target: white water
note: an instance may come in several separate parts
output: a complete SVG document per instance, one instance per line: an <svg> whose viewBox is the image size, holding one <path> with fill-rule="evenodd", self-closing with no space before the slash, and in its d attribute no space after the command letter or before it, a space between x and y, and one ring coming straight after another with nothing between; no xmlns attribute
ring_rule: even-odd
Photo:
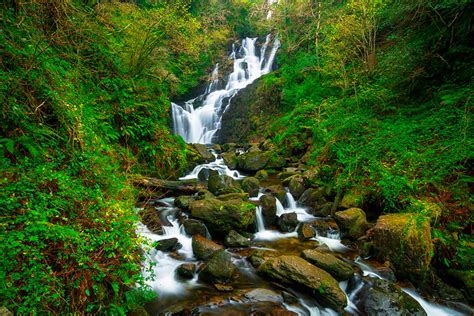
<svg viewBox="0 0 474 316"><path fill-rule="evenodd" d="M428 302L412 289L402 288L402 290L416 300L422 307L429 316L459 316L463 315L463 314L456 311L447 307L432 303Z"/></svg>
<svg viewBox="0 0 474 316"><path fill-rule="evenodd" d="M220 175L226 175L238 180L245 178L246 177L242 175L236 170L232 170L224 163L224 159L218 157L217 153L213 150L210 151L215 156L216 160L210 163L206 164L202 164L195 167L193 171L189 174L183 177L178 178L181 180L197 179L200 171L204 169L216 170Z"/></svg>
<svg viewBox="0 0 474 316"><path fill-rule="evenodd" d="M220 85L219 78L219 65L217 64L211 76L211 81L204 94L194 99L187 101L182 105L172 103L173 130L175 134L182 136L187 143L194 143L211 144L217 132L220 128L221 120L223 114L232 98L237 92L246 87L261 76L270 72L278 49L280 45L278 38L274 37L271 50L268 54L268 48L271 43L272 36L268 35L260 51L260 56L256 55L257 38L247 38L243 39L240 48L233 44L233 50L229 57L233 62L233 71L229 76L226 86L222 89L217 89ZM202 105L196 103L202 101Z"/></svg>

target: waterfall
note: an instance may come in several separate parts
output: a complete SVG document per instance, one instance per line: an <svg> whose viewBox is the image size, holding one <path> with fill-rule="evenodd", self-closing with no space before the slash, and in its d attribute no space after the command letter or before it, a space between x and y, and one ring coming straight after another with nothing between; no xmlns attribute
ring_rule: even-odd
<svg viewBox="0 0 474 316"><path fill-rule="evenodd" d="M233 61L233 71L229 74L227 82L224 88L218 88L222 86L219 77L219 64L216 64L211 76L211 80L206 89L204 94L185 102L182 106L172 102L173 132L182 137L188 143L194 143L211 144L220 126L222 116L234 95L239 91L243 89L263 75L267 74L271 71L277 51L281 45L278 38L268 34L257 56L256 51L258 38L248 38L243 39L240 46L234 44L229 59ZM269 52L270 45L272 46Z"/></svg>

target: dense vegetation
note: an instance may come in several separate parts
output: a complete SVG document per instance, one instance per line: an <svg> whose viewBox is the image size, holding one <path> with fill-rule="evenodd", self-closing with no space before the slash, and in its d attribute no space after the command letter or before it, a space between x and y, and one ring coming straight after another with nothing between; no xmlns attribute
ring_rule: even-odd
<svg viewBox="0 0 474 316"><path fill-rule="evenodd" d="M282 2L273 17L276 21L276 29L283 43L279 58L279 70L265 79L261 88L263 94L273 95L278 91L281 116L275 123L269 135L287 155L302 157L341 192L349 190L355 191L367 207L380 211L422 211L424 203L435 202L443 206L443 216L439 219L435 232L439 238L440 266L472 269L472 220L472 146L473 48L471 39L473 35L472 1L378 1L352 0L347 1L300 1Z"/></svg>
<svg viewBox="0 0 474 316"><path fill-rule="evenodd" d="M136 307L144 294L134 286L141 283L139 243L134 232L137 219L134 211L135 193L127 181L128 175L139 173L165 178L174 176L181 171L185 157L183 140L171 135L169 124L169 97L185 92L202 78L231 38L234 30L226 20L215 20L196 9L191 9L188 1L162 1L152 4L147 2L103 1L36 0L27 2L12 0L0 5L0 95L1 111L0 142L2 233L0 269L0 304L19 314L34 314L79 312L123 313ZM227 15L231 20L232 10Z"/></svg>

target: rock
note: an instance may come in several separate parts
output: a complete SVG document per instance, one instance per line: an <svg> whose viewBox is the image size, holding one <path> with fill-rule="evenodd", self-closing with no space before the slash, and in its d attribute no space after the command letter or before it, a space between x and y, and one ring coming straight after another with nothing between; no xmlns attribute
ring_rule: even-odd
<svg viewBox="0 0 474 316"><path fill-rule="evenodd" d="M139 211L138 215L141 221L148 229L154 233L159 234L163 234L163 227L162 229L163 224L160 218L160 213L153 207L145 207L144 209Z"/></svg>
<svg viewBox="0 0 474 316"><path fill-rule="evenodd" d="M224 248L223 247L208 239L207 239L200 235L195 235L192 239L192 246L193 252L197 259L201 259L204 260L208 258L215 253L220 250Z"/></svg>
<svg viewBox="0 0 474 316"><path fill-rule="evenodd" d="M224 236L232 230L241 231L245 231L248 229L254 229L254 225L256 216L255 206L251 203L240 200L221 201L216 199L207 199L205 200L198 200L191 203L190 208L192 217L200 219L204 221L211 234L215 237L218 236Z"/></svg>
<svg viewBox="0 0 474 316"><path fill-rule="evenodd" d="M340 229L339 228L335 220L331 218L323 218L325 219L320 219L314 220L311 224L318 234L318 235L323 236L327 236L328 231L329 232L337 231Z"/></svg>
<svg viewBox="0 0 474 316"><path fill-rule="evenodd" d="M248 201L249 197L248 193L229 193L227 194L223 194L216 197L218 200L222 201L239 200Z"/></svg>
<svg viewBox="0 0 474 316"><path fill-rule="evenodd" d="M318 205L322 205L327 202L324 198L323 193L323 188L317 188L319 189L312 188L308 188L310 189L305 190L301 196L300 197L298 202L302 205L307 206L313 208L316 204Z"/></svg>
<svg viewBox="0 0 474 316"><path fill-rule="evenodd" d="M356 190L350 190L345 192L343 197L339 205L342 208L348 209L351 208L359 208L362 206L363 202L363 197L361 193Z"/></svg>
<svg viewBox="0 0 474 316"><path fill-rule="evenodd" d="M294 213L286 213L281 215L278 219L278 225L281 231L284 232L291 232L295 230L299 223L298 219L297 218L297 214L293 212Z"/></svg>
<svg viewBox="0 0 474 316"><path fill-rule="evenodd" d="M264 152L258 151L260 152L248 152L241 155L237 157L237 161L238 169L248 172L255 172L259 170L264 169L271 157L271 152Z"/></svg>
<svg viewBox="0 0 474 316"><path fill-rule="evenodd" d="M305 241L315 237L316 236L316 232L315 231L311 225L307 223L301 223L297 230L298 236L298 237L300 240Z"/></svg>
<svg viewBox="0 0 474 316"><path fill-rule="evenodd" d="M241 193L242 191L238 182L231 177L226 175L210 174L208 181L208 187L209 191L215 195L219 195L231 193Z"/></svg>
<svg viewBox="0 0 474 316"><path fill-rule="evenodd" d="M206 282L213 283L226 283L230 281L233 277L236 271L236 267L231 261L231 255L224 250L219 250L211 256L209 260L204 268L199 275L199 279Z"/></svg>
<svg viewBox="0 0 474 316"><path fill-rule="evenodd" d="M194 198L196 199L194 200L201 200L210 198L214 198L216 196L209 191L205 189L200 189L196 194Z"/></svg>
<svg viewBox="0 0 474 316"><path fill-rule="evenodd" d="M207 181L211 173L212 169L206 168L204 168L200 170L198 174L198 179L202 181Z"/></svg>
<svg viewBox="0 0 474 316"><path fill-rule="evenodd" d="M365 290L361 291L359 296L363 304L363 312L368 315L404 315L408 316L415 315L426 315L425 311L418 302L409 295L404 292L395 284L383 279L373 279L373 284Z"/></svg>
<svg viewBox="0 0 474 316"><path fill-rule="evenodd" d="M226 143L222 145L222 147L225 152L234 151L236 149L237 145L236 143Z"/></svg>
<svg viewBox="0 0 474 316"><path fill-rule="evenodd" d="M187 280L193 279L195 271L196 271L196 265L192 263L185 263L178 266L178 268L176 270L176 274L180 277Z"/></svg>
<svg viewBox="0 0 474 316"><path fill-rule="evenodd" d="M349 238L355 240L359 238L364 235L369 226L368 225L365 212L361 209L357 208L352 208L342 211L336 212L334 218L338 224L344 234Z"/></svg>
<svg viewBox="0 0 474 316"><path fill-rule="evenodd" d="M351 266L347 263L341 260L330 254L318 251L319 250L311 250L309 249L302 252L302 257L311 263L329 273L338 281L347 280L353 275L353 270Z"/></svg>
<svg viewBox="0 0 474 316"><path fill-rule="evenodd" d="M248 193L250 197L257 197L260 189L260 185L259 180L253 177L246 177L248 178L243 179L241 185L244 192Z"/></svg>
<svg viewBox="0 0 474 316"><path fill-rule="evenodd" d="M279 254L277 251L261 249L254 249L248 257L248 259L252 265L256 268L257 268L262 264L268 260L269 258L273 258L279 256Z"/></svg>
<svg viewBox="0 0 474 316"><path fill-rule="evenodd" d="M277 198L278 198L281 203L285 202L286 192L283 186L279 185L273 185L266 188L265 192L270 193Z"/></svg>
<svg viewBox="0 0 474 316"><path fill-rule="evenodd" d="M345 293L340 289L337 281L328 273L316 267L300 257L292 256L281 256L269 259L258 268L259 273L269 278L285 284L293 284L301 286L311 291L314 295L318 297L323 304L341 313L346 304L347 306Z"/></svg>
<svg viewBox="0 0 474 316"><path fill-rule="evenodd" d="M275 225L277 221L278 217L276 215L276 198L273 196L268 194L264 194L266 195L261 196L259 200L261 205L263 218L266 225Z"/></svg>
<svg viewBox="0 0 474 316"><path fill-rule="evenodd" d="M215 160L215 158L205 145L201 144L190 144L191 147L197 152L200 157L199 163L206 163L211 162Z"/></svg>
<svg viewBox="0 0 474 316"><path fill-rule="evenodd" d="M231 292L235 289L232 286L228 285L226 285L217 283L215 284L214 285L214 286L218 291L223 292Z"/></svg>
<svg viewBox="0 0 474 316"><path fill-rule="evenodd" d="M188 169L191 170L197 165L211 162L215 160L215 158L209 151L205 145L199 144L187 144L186 147L186 157Z"/></svg>
<svg viewBox="0 0 474 316"><path fill-rule="evenodd" d="M431 236L430 219L418 214L404 213L402 214L391 214L380 216L375 226L371 229L370 234L373 242L374 252L378 260L382 262L389 260L392 264L397 276L405 277L415 282L425 277L430 268L430 264L433 254L433 246Z"/></svg>
<svg viewBox="0 0 474 316"><path fill-rule="evenodd" d="M450 278L461 286L461 290L465 292L466 296L472 304L474 300L474 270L466 270L448 269L447 274L449 278Z"/></svg>
<svg viewBox="0 0 474 316"><path fill-rule="evenodd" d="M239 234L235 231L231 230L224 240L224 244L228 247L248 247L251 243L249 239Z"/></svg>
<svg viewBox="0 0 474 316"><path fill-rule="evenodd" d="M294 197L295 199L299 199L304 192L305 191L304 180L302 176L297 175L290 178L292 179L289 182L288 187L290 192Z"/></svg>
<svg viewBox="0 0 474 316"><path fill-rule="evenodd" d="M226 153L222 153L221 156L228 167L233 170L237 168L237 162L238 164L237 156L235 152L224 152Z"/></svg>
<svg viewBox="0 0 474 316"><path fill-rule="evenodd" d="M11 311L6 308L7 307L2 306L1 308L0 306L0 315L3 316L12 316L14 315Z"/></svg>
<svg viewBox="0 0 474 316"><path fill-rule="evenodd" d="M187 219L183 221L183 225L184 229L187 234L192 236L196 235L200 235L204 237L209 237L209 233L207 227L201 221L193 219Z"/></svg>
<svg viewBox="0 0 474 316"><path fill-rule="evenodd" d="M188 196L184 195L185 196L180 196L176 198L175 197L174 204L175 206L183 210L189 210L189 206L192 201L194 201L194 199L192 196Z"/></svg>
<svg viewBox="0 0 474 316"><path fill-rule="evenodd" d="M314 207L311 213L315 216L320 217L326 217L330 215L333 207L333 203L331 202L327 202L321 205L314 205Z"/></svg>
<svg viewBox="0 0 474 316"><path fill-rule="evenodd" d="M223 150L221 145L219 144L213 144L212 149L216 151L217 152L222 152L222 150Z"/></svg>
<svg viewBox="0 0 474 316"><path fill-rule="evenodd" d="M253 302L282 302L283 300L282 296L276 292L269 289L261 288L257 288L250 291L243 296Z"/></svg>
<svg viewBox="0 0 474 316"><path fill-rule="evenodd" d="M167 252L175 251L182 248L182 245L179 243L177 238L170 238L168 239L163 239L158 241L156 247L155 245L155 249L160 251Z"/></svg>
<svg viewBox="0 0 474 316"><path fill-rule="evenodd" d="M260 170L256 173L255 178L257 178L259 180L263 180L268 178L269 176L267 171L265 170Z"/></svg>

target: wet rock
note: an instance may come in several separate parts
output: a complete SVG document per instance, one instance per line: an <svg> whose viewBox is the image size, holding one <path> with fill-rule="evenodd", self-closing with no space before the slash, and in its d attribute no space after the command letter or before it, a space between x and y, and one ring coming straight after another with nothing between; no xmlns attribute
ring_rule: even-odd
<svg viewBox="0 0 474 316"><path fill-rule="evenodd" d="M305 190L299 199L298 202L302 205L310 207L314 207L315 205L316 204L321 205L327 202L324 198L323 193L324 188L310 188L306 190Z"/></svg>
<svg viewBox="0 0 474 316"><path fill-rule="evenodd" d="M189 210L189 206L192 201L194 201L194 199L192 196L188 196L184 195L186 196L180 196L176 198L175 197L174 204L175 206L183 210Z"/></svg>
<svg viewBox="0 0 474 316"><path fill-rule="evenodd" d="M300 240L305 241L315 237L316 236L316 232L315 231L311 225L307 223L301 223L297 230L298 236L298 237Z"/></svg>
<svg viewBox="0 0 474 316"><path fill-rule="evenodd" d="M209 151L205 145L199 144L187 144L186 147L186 157L188 165L188 169L192 169L195 165L202 164L211 162L215 160L215 158Z"/></svg>
<svg viewBox="0 0 474 316"><path fill-rule="evenodd" d="M431 236L430 218L417 214L403 213L405 214L391 214L380 216L375 226L371 229L370 234L373 242L374 252L378 260L383 262L389 260L393 265L395 272L398 276L406 277L415 282L425 277L430 268L430 264L433 254L433 246Z"/></svg>
<svg viewBox="0 0 474 316"><path fill-rule="evenodd" d="M231 177L226 175L210 174L208 181L208 187L209 191L215 195L219 195L231 193L243 193L239 183Z"/></svg>
<svg viewBox="0 0 474 316"><path fill-rule="evenodd" d="M294 284L306 288L319 298L323 304L336 310L341 312L346 305L346 297L344 292L340 289L337 281L328 273L321 269L316 267L300 257L292 256L282 256L269 259L258 268L258 272L264 276L285 284Z"/></svg>
<svg viewBox="0 0 474 316"><path fill-rule="evenodd" d="M198 179L202 181L207 181L211 173L212 169L206 168L204 168L200 170L198 174Z"/></svg>
<svg viewBox="0 0 474 316"><path fill-rule="evenodd" d="M256 173L255 177L256 179L261 180L267 179L269 176L267 171L265 170L260 170Z"/></svg>
<svg viewBox="0 0 474 316"><path fill-rule="evenodd" d="M177 238L171 238L167 239L163 239L158 241L154 249L165 252L169 252L178 250L182 248L182 245L179 243Z"/></svg>
<svg viewBox="0 0 474 316"><path fill-rule="evenodd" d="M298 314L294 312L290 311L289 312L286 308L279 305L274 304L270 305L268 302L263 305L259 305L254 308L252 308L252 312L251 315L254 316L267 316L271 315L282 316L298 316Z"/></svg>
<svg viewBox="0 0 474 316"><path fill-rule="evenodd" d="M310 223L316 231L320 236L327 236L328 231L329 232L338 231L339 227L334 219L330 218L326 218L322 219L317 219Z"/></svg>
<svg viewBox="0 0 474 316"><path fill-rule="evenodd" d="M331 202L327 202L321 205L315 204L313 208L311 213L315 216L320 217L326 217L330 215L333 207L333 203Z"/></svg>
<svg viewBox="0 0 474 316"><path fill-rule="evenodd" d="M192 217L203 220L213 236L224 236L232 230L241 231L245 231L248 229L254 229L254 225L256 217L255 206L251 203L240 200L221 201L216 199L208 199L204 200L198 200L191 203L190 208Z"/></svg>
<svg viewBox="0 0 474 316"><path fill-rule="evenodd" d="M214 286L218 291L223 292L231 292L235 289L233 287L229 285L222 284L216 283L218 284L214 284Z"/></svg>
<svg viewBox="0 0 474 316"><path fill-rule="evenodd" d="M235 247L233 248L240 247L248 247L251 243L249 239L241 235L235 231L231 230L224 240L224 244L228 247Z"/></svg>
<svg viewBox="0 0 474 316"><path fill-rule="evenodd" d="M348 209L351 208L360 208L363 204L363 196L359 191L355 190L350 190L345 192L341 201L339 205L342 208Z"/></svg>
<svg viewBox="0 0 474 316"><path fill-rule="evenodd" d="M248 193L227 193L229 194L225 194L217 196L216 198L221 201L240 200L246 201L250 198L249 197Z"/></svg>
<svg viewBox="0 0 474 316"><path fill-rule="evenodd" d="M259 302L263 301L264 302L282 302L283 300L282 296L278 293L269 289L261 288L256 288L245 294L244 297L250 300L250 301Z"/></svg>
<svg viewBox="0 0 474 316"><path fill-rule="evenodd" d="M224 248L223 247L208 239L207 239L200 235L195 235L192 239L192 246L193 252L196 257L196 258L204 260L208 258L215 253L220 250Z"/></svg>
<svg viewBox="0 0 474 316"><path fill-rule="evenodd" d="M222 153L221 156L223 158L224 162L229 168L233 170L237 168L237 162L238 164L237 156L235 152L224 152L226 153Z"/></svg>
<svg viewBox="0 0 474 316"><path fill-rule="evenodd" d="M213 144L212 149L216 151L217 152L222 152L222 150L223 150L221 145L219 144Z"/></svg>
<svg viewBox="0 0 474 316"><path fill-rule="evenodd" d="M196 199L194 200L201 200L211 198L215 198L214 194L213 194L209 191L205 189L200 189L196 194L194 198Z"/></svg>
<svg viewBox="0 0 474 316"><path fill-rule="evenodd" d="M360 296L358 296L363 304L363 311L368 315L407 315L405 316L414 315L426 315L426 313L418 302L410 296L401 290L401 288L389 281L381 279L373 279L373 285L360 292Z"/></svg>
<svg viewBox="0 0 474 316"><path fill-rule="evenodd" d="M368 225L365 212L361 209L357 208L351 208L344 211L340 211L335 213L335 219L342 231L347 237L355 240L359 238L364 235L369 226Z"/></svg>
<svg viewBox="0 0 474 316"><path fill-rule="evenodd" d="M159 234L163 234L163 227L162 229L163 224L161 220L159 211L153 207L145 207L145 209L138 211L138 215L141 221L148 229L154 233Z"/></svg>
<svg viewBox="0 0 474 316"><path fill-rule="evenodd" d="M199 275L199 279L206 282L213 283L226 283L231 281L236 271L236 267L231 261L231 255L224 250L219 250L211 256L206 265Z"/></svg>
<svg viewBox="0 0 474 316"><path fill-rule="evenodd" d="M178 266L178 268L176 270L176 274L180 277L187 280L193 279L195 271L196 271L196 265L192 263L185 263Z"/></svg>
<svg viewBox="0 0 474 316"><path fill-rule="evenodd" d="M279 185L273 185L266 188L265 192L268 193L272 194L274 196L279 199L279 201L283 203L285 200L286 192L283 186Z"/></svg>
<svg viewBox="0 0 474 316"><path fill-rule="evenodd" d="M302 176L297 175L290 178L292 179L289 182L288 187L291 194L292 194L295 199L299 199L304 192L305 190L304 180Z"/></svg>
<svg viewBox="0 0 474 316"><path fill-rule="evenodd" d="M353 274L353 270L351 266L347 263L343 261L328 253L317 251L319 250L311 250L310 249L302 251L302 257L311 263L320 268L331 274L334 278L340 281L344 280L348 280Z"/></svg>
<svg viewBox="0 0 474 316"><path fill-rule="evenodd" d="M241 155L237 157L237 164L239 169L248 172L255 172L259 170L264 169L267 164L272 156L272 152L264 152L258 151L260 152L248 152Z"/></svg>
<svg viewBox="0 0 474 316"><path fill-rule="evenodd" d="M295 230L299 223L298 219L297 218L297 214L293 212L294 213L286 213L281 215L278 219L278 225L281 231L284 232L291 232Z"/></svg>
<svg viewBox="0 0 474 316"><path fill-rule="evenodd" d="M278 252L269 250L259 249L254 249L248 257L248 259L252 265L256 268L257 268L266 261L270 258L278 257L279 253Z"/></svg>
<svg viewBox="0 0 474 316"><path fill-rule="evenodd" d="M200 235L206 237L210 236L207 228L204 223L198 220L192 219L187 219L183 221L183 223L184 229L187 234L192 236L196 235Z"/></svg>
<svg viewBox="0 0 474 316"><path fill-rule="evenodd" d="M248 177L244 179L243 178L241 185L244 192L248 193L250 197L257 197L259 192L260 186L259 180L253 177Z"/></svg>
<svg viewBox="0 0 474 316"><path fill-rule="evenodd" d="M259 199L262 210L262 214L264 221L265 224L269 226L277 224L276 223L278 218L276 215L276 199L273 195L266 194L262 196Z"/></svg>

